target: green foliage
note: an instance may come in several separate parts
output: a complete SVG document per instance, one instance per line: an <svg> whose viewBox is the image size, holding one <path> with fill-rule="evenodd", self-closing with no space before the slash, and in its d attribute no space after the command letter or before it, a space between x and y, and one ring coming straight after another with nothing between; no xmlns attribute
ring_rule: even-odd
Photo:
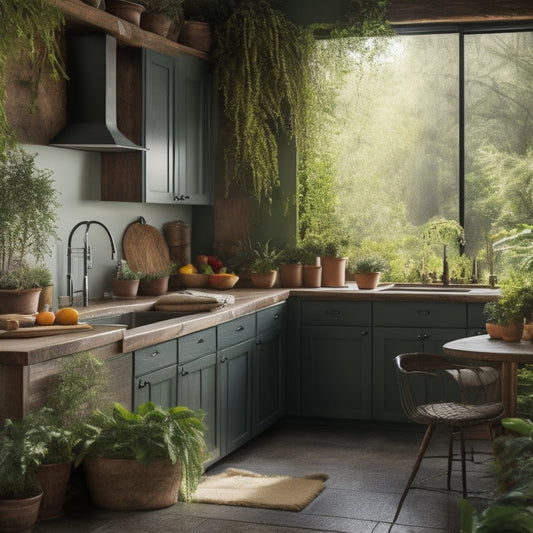
<svg viewBox="0 0 533 533"><path fill-rule="evenodd" d="M168 268L163 271L150 273L142 273L140 280L144 282L148 282L157 279L170 276L176 273L178 268L176 264L171 263Z"/></svg>
<svg viewBox="0 0 533 533"><path fill-rule="evenodd" d="M50 240L58 237L57 232L58 215L56 211L59 207L58 192L54 189L51 171L37 169L35 165L35 155L29 154L20 147L8 152L6 159L0 162L0 272L4 274L23 269L28 256L32 256L38 262L51 253Z"/></svg>
<svg viewBox="0 0 533 533"><path fill-rule="evenodd" d="M282 13L273 7L268 0L241 0L236 2L227 20L218 22L215 28L215 46L213 54L216 60L216 80L222 96L224 112L231 128L230 140L225 153L226 184L235 183L259 200L264 199L270 202L273 190L279 185L278 154L278 133L283 132L299 142L305 131L306 97L308 90L309 56L313 43L311 34L288 21Z"/></svg>
<svg viewBox="0 0 533 533"><path fill-rule="evenodd" d="M388 262L381 257L377 256L368 256L359 258L355 261L353 269L355 273L364 273L383 272L388 269Z"/></svg>
<svg viewBox="0 0 533 533"><path fill-rule="evenodd" d="M304 251L301 246L297 246L285 245L282 250L280 260L282 264L294 264L301 263L305 260L305 255Z"/></svg>
<svg viewBox="0 0 533 533"><path fill-rule="evenodd" d="M525 416L532 417L533 415L533 365L524 365L517 370L517 411Z"/></svg>
<svg viewBox="0 0 533 533"><path fill-rule="evenodd" d="M484 312L487 318L487 321L503 325L516 322L523 323L533 312L533 279L529 276L516 274L501 286L501 298L496 302L487 302L484 307Z"/></svg>
<svg viewBox="0 0 533 533"><path fill-rule="evenodd" d="M184 13L183 8L183 0L141 0L144 5L147 13L154 13L166 15L175 23L179 23L183 18Z"/></svg>
<svg viewBox="0 0 533 533"><path fill-rule="evenodd" d="M117 263L116 272L116 279L121 280L135 280L140 279L143 275L142 271L135 272L130 268L126 260L121 260Z"/></svg>
<svg viewBox="0 0 533 533"><path fill-rule="evenodd" d="M64 26L64 17L59 9L47 0L3 0L0 4L0 18L3 22L0 29L0 160L4 158L7 151L15 146L15 135L8 123L4 107L6 99L6 85L5 72L8 59L15 58L20 61L29 61L33 72L33 93L31 105L34 106L39 82L41 75L45 68L50 69L53 78L66 77L64 65L61 53L58 47L57 36Z"/></svg>
<svg viewBox="0 0 533 533"><path fill-rule="evenodd" d="M23 268L6 272L0 272L0 288L5 289L22 289L44 287L51 285L52 281L52 277L50 271L44 267L36 267L32 268L24 267Z"/></svg>
<svg viewBox="0 0 533 533"><path fill-rule="evenodd" d="M6 419L0 435L0 497L4 499L11 499L24 498L37 495L41 489L35 477L35 471L44 458L46 451L46 445L40 440L41 435L27 419L16 421Z"/></svg>
<svg viewBox="0 0 533 533"><path fill-rule="evenodd" d="M150 402L147 402L138 406L135 412L131 412L116 402L111 416L102 412L97 412L86 425L86 451L89 456L115 458L135 459L142 463L147 463L156 458L168 459L174 464L179 460L182 467L182 480L180 488L180 498L184 501L190 500L203 473L203 462L208 458L204 435L206 428L203 422L204 414L200 411L196 412L181 406L165 409Z"/></svg>
<svg viewBox="0 0 533 533"><path fill-rule="evenodd" d="M253 272L262 273L266 273L278 269L282 259L282 252L278 251L276 247L271 245L269 239L263 243L258 241L253 247L252 250L253 260L250 266L250 270Z"/></svg>

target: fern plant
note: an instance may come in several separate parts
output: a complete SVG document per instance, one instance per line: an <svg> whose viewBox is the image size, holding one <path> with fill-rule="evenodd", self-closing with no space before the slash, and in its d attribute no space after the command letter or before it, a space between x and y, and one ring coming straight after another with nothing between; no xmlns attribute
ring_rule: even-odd
<svg viewBox="0 0 533 533"><path fill-rule="evenodd" d="M48 0L1 0L0 5L0 18L3 22L0 28L0 159L4 158L7 151L15 145L16 137L8 123L4 107L6 99L5 74L7 62L11 58L15 58L20 61L28 60L34 73L32 91L31 108L35 107L38 85L43 72L47 67L54 79L61 77L67 78L63 58L59 48L57 38L59 33L64 27L65 22L62 12Z"/></svg>

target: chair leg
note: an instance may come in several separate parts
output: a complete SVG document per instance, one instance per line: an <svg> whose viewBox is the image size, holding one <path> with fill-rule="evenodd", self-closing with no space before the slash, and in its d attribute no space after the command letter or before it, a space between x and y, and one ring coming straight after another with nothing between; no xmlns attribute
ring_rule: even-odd
<svg viewBox="0 0 533 533"><path fill-rule="evenodd" d="M465 443L464 434L462 428L460 432L461 455L462 480L463 498L467 498L467 493L466 472L466 464Z"/></svg>
<svg viewBox="0 0 533 533"><path fill-rule="evenodd" d="M395 523L399 515L405 499L410 488L415 478L418 471L423 458L430 442L433 433L435 428L435 424L430 424L427 428L422 441L420 445L414 465L412 469L411 474L402 494L392 523Z"/></svg>
<svg viewBox="0 0 533 533"><path fill-rule="evenodd" d="M451 477L453 457L453 445L454 435L453 428L450 428L449 434L448 445L448 452L447 475L447 490L450 490L451 486Z"/></svg>

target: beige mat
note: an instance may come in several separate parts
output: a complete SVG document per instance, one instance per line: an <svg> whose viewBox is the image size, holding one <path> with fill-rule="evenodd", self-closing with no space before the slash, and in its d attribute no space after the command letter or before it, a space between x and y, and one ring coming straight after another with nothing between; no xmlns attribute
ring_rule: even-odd
<svg viewBox="0 0 533 533"><path fill-rule="evenodd" d="M305 508L325 487L325 482L329 477L324 474L314 474L303 477L267 476L244 470L234 469L229 469L221 474L210 476L205 476L194 496L194 502L275 509L293 511L299 511Z"/></svg>

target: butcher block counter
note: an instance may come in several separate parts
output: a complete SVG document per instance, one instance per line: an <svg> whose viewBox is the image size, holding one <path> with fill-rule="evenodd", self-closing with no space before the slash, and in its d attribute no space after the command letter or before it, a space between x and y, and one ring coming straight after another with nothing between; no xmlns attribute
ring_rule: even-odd
<svg viewBox="0 0 533 533"><path fill-rule="evenodd" d="M435 287L396 285L383 285L374 290L358 290L353 281L342 288L294 289L264 289L242 288L228 291L200 290L205 293L215 295L228 295L234 298L234 302L212 311L184 315L129 329L123 326L110 324L94 325L93 329L43 337L19 338L0 338L0 420L6 417L17 418L37 408L45 402L47 389L54 385L64 357L83 351L91 351L106 361L110 369L114 399L129 404L131 397L131 352L152 345L212 327L260 310L295 296L301 299L323 300L468 302L481 303L497 298L500 292L491 288ZM80 322L90 322L95 319L152 310L157 297L140 297L130 300L107 300L91 301L89 307L79 307Z"/></svg>

